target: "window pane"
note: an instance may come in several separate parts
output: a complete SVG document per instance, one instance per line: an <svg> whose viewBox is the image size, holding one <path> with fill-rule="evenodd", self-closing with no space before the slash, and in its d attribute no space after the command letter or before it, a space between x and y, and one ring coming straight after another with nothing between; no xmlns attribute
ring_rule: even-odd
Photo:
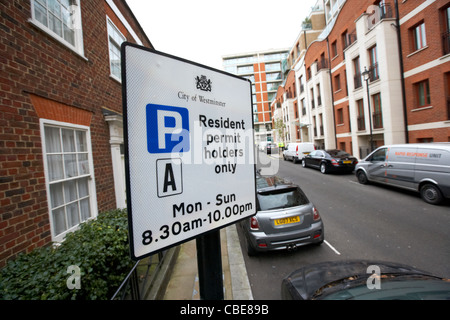
<svg viewBox="0 0 450 320"><path fill-rule="evenodd" d="M45 131L46 153L52 153L61 152L60 132L59 128L50 127L45 127Z"/></svg>
<svg viewBox="0 0 450 320"><path fill-rule="evenodd" d="M63 148L64 152L74 152L76 151L75 147L74 132L73 130L63 129L62 128L62 132Z"/></svg>
<svg viewBox="0 0 450 320"><path fill-rule="evenodd" d="M60 17L60 5L57 0L48 0L48 8L52 13L58 17Z"/></svg>
<svg viewBox="0 0 450 320"><path fill-rule="evenodd" d="M65 207L58 209L52 211L53 219L53 224L55 236L65 231L66 229L66 222L64 208Z"/></svg>
<svg viewBox="0 0 450 320"><path fill-rule="evenodd" d="M79 224L80 223L78 207L78 201L67 206L67 216L68 228L70 228Z"/></svg>
<svg viewBox="0 0 450 320"><path fill-rule="evenodd" d="M90 211L89 200L88 198L80 201L80 205L81 217L82 221L84 221L91 217Z"/></svg>
<svg viewBox="0 0 450 320"><path fill-rule="evenodd" d="M63 174L62 155L50 155L46 158L48 159L48 163L49 177L50 181L53 181L63 179L64 175Z"/></svg>
<svg viewBox="0 0 450 320"><path fill-rule="evenodd" d="M77 200L77 188L75 179L64 183L65 202L67 203L70 202Z"/></svg>
<svg viewBox="0 0 450 320"><path fill-rule="evenodd" d="M65 176L67 178L74 177L78 175L77 164L76 159L76 155L74 154L70 154L68 155L64 155Z"/></svg>
<svg viewBox="0 0 450 320"><path fill-rule="evenodd" d="M75 45L75 34L73 30L69 28L66 24L63 24L64 35L64 39L70 43L70 44Z"/></svg>
<svg viewBox="0 0 450 320"><path fill-rule="evenodd" d="M47 21L47 12L46 8L42 6L39 2L35 1L34 2L34 9L35 19L41 23L46 26L48 26Z"/></svg>
<svg viewBox="0 0 450 320"><path fill-rule="evenodd" d="M77 152L82 152L87 151L86 132L82 131L77 131L76 134Z"/></svg>
<svg viewBox="0 0 450 320"><path fill-rule="evenodd" d="M55 208L64 204L64 200L62 187L62 183L56 183L58 184L54 184L50 185L50 190L51 198L52 208Z"/></svg>
<svg viewBox="0 0 450 320"><path fill-rule="evenodd" d="M54 32L61 37L62 37L62 24L61 20L60 20L52 14L50 12L49 17L49 28Z"/></svg>
<svg viewBox="0 0 450 320"><path fill-rule="evenodd" d="M88 182L88 178L78 179L78 189L79 197L82 198L89 195Z"/></svg>
<svg viewBox="0 0 450 320"><path fill-rule="evenodd" d="M87 153L85 154L79 154L78 157L79 175L89 174L89 166L88 159L88 155Z"/></svg>

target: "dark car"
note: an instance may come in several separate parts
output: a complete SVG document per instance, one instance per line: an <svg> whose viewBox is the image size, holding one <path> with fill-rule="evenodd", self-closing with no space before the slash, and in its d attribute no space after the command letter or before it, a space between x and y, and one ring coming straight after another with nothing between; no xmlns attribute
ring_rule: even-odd
<svg viewBox="0 0 450 320"><path fill-rule="evenodd" d="M394 263L374 261L334 261L310 265L300 268L282 280L281 294L283 299L292 300L347 300L351 299L359 300L450 300L450 280L438 277L412 267Z"/></svg>
<svg viewBox="0 0 450 320"><path fill-rule="evenodd" d="M266 153L268 154L277 153L279 152L279 148L277 144L273 143L268 143L266 147Z"/></svg>
<svg viewBox="0 0 450 320"><path fill-rule="evenodd" d="M310 244L316 244L320 245L324 240L324 226L318 211L305 195L298 185L293 184L275 176L265 177L257 174L257 211L256 215L242 221L241 224L246 241L248 255L251 256L257 253L272 250L294 249L298 246Z"/></svg>
<svg viewBox="0 0 450 320"><path fill-rule="evenodd" d="M302 167L310 167L318 169L324 174L331 172L345 172L350 173L354 170L356 165L358 162L357 158L354 157L344 151L340 150L315 150L308 155L303 158L302 163Z"/></svg>

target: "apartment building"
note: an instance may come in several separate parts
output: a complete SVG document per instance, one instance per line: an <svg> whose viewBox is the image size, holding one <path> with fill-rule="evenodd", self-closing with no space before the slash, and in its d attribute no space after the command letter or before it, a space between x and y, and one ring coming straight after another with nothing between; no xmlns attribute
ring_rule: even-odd
<svg viewBox="0 0 450 320"><path fill-rule="evenodd" d="M409 142L435 142L450 141L450 2L446 0L432 0L410 1L398 1L399 16L405 89L407 132Z"/></svg>
<svg viewBox="0 0 450 320"><path fill-rule="evenodd" d="M150 47L152 45L124 0L83 1L77 0L26 0L21 1L1 1L0 6L0 52L2 70L0 79L0 267L21 252L28 252L38 247L61 241L67 233L76 229L80 223L96 216L103 211L125 206L125 193L121 146L123 142L120 44L127 41Z"/></svg>
<svg viewBox="0 0 450 320"><path fill-rule="evenodd" d="M305 99L308 99L305 81L306 78L304 64L304 57L309 44L316 40L323 31L326 25L324 11L322 1L318 0L312 8L310 13L304 20L300 31L289 53L287 61L290 70L283 84L279 88L275 100L272 101L272 105L274 129L274 141L285 142L294 142L309 141L313 131L310 118L312 120L311 110L315 108L307 108L307 103ZM319 94L318 103L322 105ZM284 130L284 134L280 136L281 131ZM279 129L274 127L279 125Z"/></svg>
<svg viewBox="0 0 450 320"><path fill-rule="evenodd" d="M418 1L369 0L365 1L347 0L325 0L323 13L326 25L317 39L308 44L305 54L294 59L291 67L295 72L299 121L299 140L291 139L291 141L313 141L318 148L338 148L362 158L377 146L407 142L450 141L449 102L450 33L449 10L449 1L428 0ZM294 45L291 49L290 58L296 50Z"/></svg>
<svg viewBox="0 0 450 320"><path fill-rule="evenodd" d="M223 67L225 71L238 75L251 80L252 84L252 97L255 133L255 143L259 144L260 142L273 140L272 133L272 115L270 103L276 95L279 86L283 81L283 61L285 61L288 55L288 49L272 49L269 50L223 56Z"/></svg>

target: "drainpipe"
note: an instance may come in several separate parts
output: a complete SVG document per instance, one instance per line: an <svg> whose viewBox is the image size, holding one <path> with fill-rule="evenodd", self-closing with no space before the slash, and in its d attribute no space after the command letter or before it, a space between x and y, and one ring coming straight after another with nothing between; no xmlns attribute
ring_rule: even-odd
<svg viewBox="0 0 450 320"><path fill-rule="evenodd" d="M399 52L400 68L401 81L402 93L403 107L404 119L405 141L407 143L409 143L408 120L406 100L405 86L404 71L403 59L402 50L401 36L400 27L399 15L398 0L395 0L396 21L396 25L395 25L397 33L398 48Z"/></svg>
<svg viewBox="0 0 450 320"><path fill-rule="evenodd" d="M331 61L330 54L329 40L328 35L326 39L327 43L328 58L329 70L329 75L331 92L332 110L332 114L334 129L335 148L337 149L338 148L336 130L336 122L335 115L334 110L335 112L334 105L334 93L332 77Z"/></svg>

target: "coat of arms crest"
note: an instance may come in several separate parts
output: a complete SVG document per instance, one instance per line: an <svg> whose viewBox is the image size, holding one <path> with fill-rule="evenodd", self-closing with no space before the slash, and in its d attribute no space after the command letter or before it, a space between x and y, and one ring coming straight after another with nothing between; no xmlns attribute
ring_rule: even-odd
<svg viewBox="0 0 450 320"><path fill-rule="evenodd" d="M196 81L196 88L201 90L204 91L211 91L212 87L211 88L212 83L210 79L207 79L207 77L203 75L202 74L200 78L198 75L195 79Z"/></svg>

